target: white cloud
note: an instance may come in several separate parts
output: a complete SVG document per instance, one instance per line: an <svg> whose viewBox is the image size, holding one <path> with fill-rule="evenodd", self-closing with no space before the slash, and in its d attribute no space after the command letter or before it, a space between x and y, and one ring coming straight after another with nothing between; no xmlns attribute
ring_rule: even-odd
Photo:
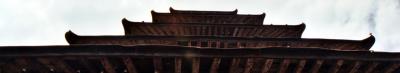
<svg viewBox="0 0 400 73"><path fill-rule="evenodd" d="M163 12L167 12L170 6L176 9L195 10L231 10L238 9L240 14L258 14L266 12L265 24L287 24L292 25L304 22L308 25L303 37L307 38L319 38L342 39L347 39L360 40L366 38L371 31L376 37L377 41L372 50L385 51L400 51L396 49L400 42L400 33L397 33L400 21L396 20L400 17L399 8L399 1L395 0L255 0L251 1L235 0L198 0L194 1L182 0L112 0L100 0L96 1L90 0L0 0L0 32L0 45L59 45L66 44L64 37L64 33L70 29L81 35L122 35L123 31L120 20L125 17L130 20L135 21L151 21L150 10Z"/></svg>

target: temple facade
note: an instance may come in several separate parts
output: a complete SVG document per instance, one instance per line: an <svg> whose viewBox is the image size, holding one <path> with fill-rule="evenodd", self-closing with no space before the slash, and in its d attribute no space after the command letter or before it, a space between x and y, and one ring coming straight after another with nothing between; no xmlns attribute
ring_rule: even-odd
<svg viewBox="0 0 400 73"><path fill-rule="evenodd" d="M70 45L62 46L8 46L0 47L0 72L3 73L400 73L400 53L380 52L369 51L376 39L372 35L362 40L327 39L305 38L301 38L302 34L306 27L306 23L300 23L296 25L278 24L263 24L266 14L237 14L238 10L230 11L205 11L183 10L177 10L170 8L170 12L166 13L151 11L152 17L152 22L136 22L130 21L124 18L121 22L125 33L123 36L86 36L78 35L69 30L64 36Z"/></svg>

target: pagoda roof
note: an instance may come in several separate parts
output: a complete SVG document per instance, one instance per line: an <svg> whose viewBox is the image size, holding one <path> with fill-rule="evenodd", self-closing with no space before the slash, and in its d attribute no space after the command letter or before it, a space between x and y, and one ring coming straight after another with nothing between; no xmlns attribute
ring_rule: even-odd
<svg viewBox="0 0 400 73"><path fill-rule="evenodd" d="M176 10L171 7L170 6L169 10L171 14L189 14L204 15L236 15L238 11L236 8L234 11L204 11L190 10Z"/></svg>
<svg viewBox="0 0 400 73"><path fill-rule="evenodd" d="M152 22L155 23L202 23L221 24L245 24L262 25L264 20L265 14L265 13L257 15L253 15L235 14L234 15L222 14L225 12L216 13L212 13L215 11L207 12L200 12L192 11L192 13L189 12L191 11L178 11L178 13L158 13L160 12L151 11L152 17Z"/></svg>
<svg viewBox="0 0 400 73"><path fill-rule="evenodd" d="M337 73L350 73L354 72L367 73L378 73L382 72L387 73L396 73L400 71L400 53L377 52L373 52L365 50L359 51L343 51L314 48L240 48L234 49L212 48L202 48L177 46L155 45L118 46L116 45L71 45L69 46L26 46L4 47L0 47L0 66L1 72L10 73L73 73L77 72L84 73L100 73L104 72L111 73L121 73L125 72L132 73L154 73L165 72L169 73L180 72L193 72L198 73L213 72L226 73L230 72L257 73L285 73L289 72L300 73L326 73L330 72Z"/></svg>
<svg viewBox="0 0 400 73"><path fill-rule="evenodd" d="M160 23L138 22L132 22L125 19L123 19L122 22L124 28L125 34L126 35L148 35L169 36L219 36L240 37L258 37L279 38L300 38L302 34L306 27L304 23L297 25L249 25L227 24L214 24L192 23Z"/></svg>
<svg viewBox="0 0 400 73"><path fill-rule="evenodd" d="M282 47L305 48L320 48L340 50L369 50L375 42L375 38L371 35L371 36L365 39L361 40L352 40L330 39L322 39L300 38L265 38L255 37L251 38L247 37L231 37L209 36L153 36L149 35L145 36L79 36L70 31L65 34L67 40L69 44L92 44L115 45L127 45L150 44L155 44L176 45L180 45L176 42L186 42L190 41L194 42L201 43L205 42L209 44L211 44L207 42L220 42L225 43L228 45L237 45L234 43L242 43L244 46L241 45L241 47ZM232 47L230 48L239 48L236 46ZM202 45L196 45L199 47ZM225 47L228 48L230 47Z"/></svg>

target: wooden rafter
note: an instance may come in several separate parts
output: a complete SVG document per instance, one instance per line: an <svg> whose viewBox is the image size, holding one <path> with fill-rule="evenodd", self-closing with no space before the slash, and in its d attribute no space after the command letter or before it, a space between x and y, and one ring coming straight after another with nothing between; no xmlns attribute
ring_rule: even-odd
<svg viewBox="0 0 400 73"><path fill-rule="evenodd" d="M349 73L356 73L360 67L362 63L360 61L356 61L353 65Z"/></svg>
<svg viewBox="0 0 400 73"><path fill-rule="evenodd" d="M272 65L274 60L272 59L266 59L265 63L264 61L264 67L263 65L261 73L268 73L268 72L270 69Z"/></svg>
<svg viewBox="0 0 400 73"><path fill-rule="evenodd" d="M316 62L312 67L310 71L310 73L318 73L318 72L324 61L325 60L317 60Z"/></svg>
<svg viewBox="0 0 400 73"><path fill-rule="evenodd" d="M296 68L295 73L302 73L303 70L305 65L306 65L307 60L303 59L299 61L299 63Z"/></svg>
<svg viewBox="0 0 400 73"><path fill-rule="evenodd" d="M50 62L52 61L48 58L37 58L37 61L43 65L45 65L50 71L51 72L56 72L55 69L58 69Z"/></svg>
<svg viewBox="0 0 400 73"><path fill-rule="evenodd" d="M84 65L83 66L87 69L88 69L89 73L96 73L96 72L95 68L94 70L91 64L87 61L89 59L83 58L79 58L80 63Z"/></svg>
<svg viewBox="0 0 400 73"><path fill-rule="evenodd" d="M212 64L210 68L210 73L218 73L219 66L221 61L221 58L213 58Z"/></svg>
<svg viewBox="0 0 400 73"><path fill-rule="evenodd" d="M103 65L106 72L109 73L116 73L113 66L108 59L109 58L102 57L104 58L100 58L102 59L100 60L102 64Z"/></svg>
<svg viewBox="0 0 400 73"><path fill-rule="evenodd" d="M65 63L62 59L54 59L52 62L55 66L57 69L61 70L65 73L75 73L73 69L69 66L66 64Z"/></svg>
<svg viewBox="0 0 400 73"><path fill-rule="evenodd" d="M366 73L372 73L373 71L379 64L378 62L374 62L370 64L369 64L365 72Z"/></svg>
<svg viewBox="0 0 400 73"><path fill-rule="evenodd" d="M246 62L244 72L242 73L251 73L254 65L254 59L252 58L248 58Z"/></svg>
<svg viewBox="0 0 400 73"><path fill-rule="evenodd" d="M384 73L391 73L395 71L396 69L400 67L400 64L398 63L394 63L396 64L391 64L390 66L385 69Z"/></svg>
<svg viewBox="0 0 400 73"><path fill-rule="evenodd" d="M233 57L232 62L229 69L229 73L237 73L238 71L237 72L238 68L237 70L238 66L239 68L240 58L234 58Z"/></svg>
<svg viewBox="0 0 400 73"><path fill-rule="evenodd" d="M290 60L288 59L284 59L280 65L279 72L277 73L286 73L287 69L290 64Z"/></svg>
<svg viewBox="0 0 400 73"><path fill-rule="evenodd" d="M330 72L332 73L336 73L340 70L342 65L343 65L344 61L345 60L337 60L335 64L334 64L332 68L331 66L331 71Z"/></svg>
<svg viewBox="0 0 400 73"><path fill-rule="evenodd" d="M138 73L134 64L132 61L133 60L129 57L125 57L121 60L123 60L123 62L125 65L128 73Z"/></svg>

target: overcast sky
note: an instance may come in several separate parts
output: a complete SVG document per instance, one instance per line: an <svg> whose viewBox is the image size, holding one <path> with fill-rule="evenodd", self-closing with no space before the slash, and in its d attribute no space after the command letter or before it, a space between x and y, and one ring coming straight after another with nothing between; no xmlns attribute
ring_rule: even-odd
<svg viewBox="0 0 400 73"><path fill-rule="evenodd" d="M400 4L400 0L200 0L196 1L190 0L96 0L8 0L0 0L0 46L7 46L32 45L65 45L69 44L65 40L64 35L66 31L71 30L79 35L123 35L124 31L121 23L122 17L132 21L151 21L151 16L150 11L153 10L159 12L168 12L169 7L179 10L214 10L231 11L238 8L238 14L256 14L267 13L263 24L282 24L295 25L304 22L307 26L302 38L346 39L351 40L360 40L369 37L370 32L377 38L372 50L379 51L400 52Z"/></svg>

